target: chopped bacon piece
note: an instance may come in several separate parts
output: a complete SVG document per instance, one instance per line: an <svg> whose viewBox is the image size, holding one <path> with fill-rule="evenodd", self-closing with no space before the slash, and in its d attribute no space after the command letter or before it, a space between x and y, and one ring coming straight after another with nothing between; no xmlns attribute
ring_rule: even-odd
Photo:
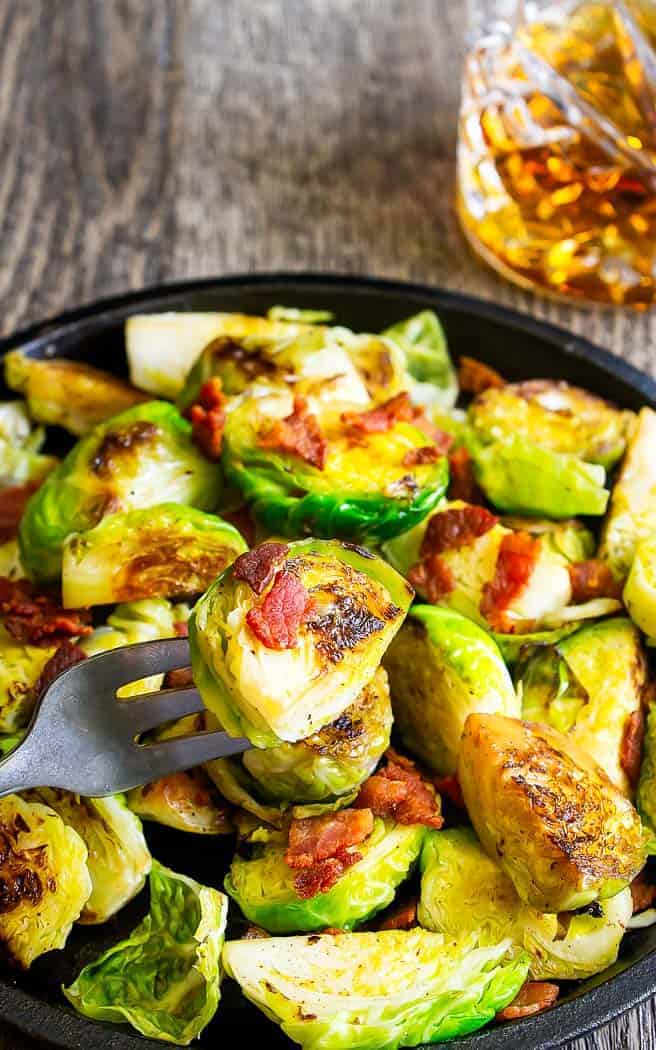
<svg viewBox="0 0 656 1050"><path fill-rule="evenodd" d="M644 870L633 880L630 886L633 904L633 914L640 913L653 905L656 901L656 886L648 880Z"/></svg>
<svg viewBox="0 0 656 1050"><path fill-rule="evenodd" d="M36 490L40 487L41 481L32 481L24 484L11 486L0 489L0 542L10 539L17 534L19 524L27 502Z"/></svg>
<svg viewBox="0 0 656 1050"><path fill-rule="evenodd" d="M341 414L341 420L348 429L364 434L375 433L384 433L388 431L398 422L413 422L415 413L407 392L402 392L372 409L362 412L347 411Z"/></svg>
<svg viewBox="0 0 656 1050"><path fill-rule="evenodd" d="M599 559L591 559L585 561L569 564L568 568L572 589L572 599L575 604L582 603L598 598L620 598L622 593L622 583L615 579L608 565Z"/></svg>
<svg viewBox="0 0 656 1050"><path fill-rule="evenodd" d="M458 380L461 392L476 395L490 388L499 388L505 386L505 381L496 370L475 358L463 355L460 359L458 367Z"/></svg>
<svg viewBox="0 0 656 1050"><path fill-rule="evenodd" d="M424 779L411 761L389 749L386 755L387 764L370 777L362 786L353 806L372 810L374 816L391 817L399 824L420 824L437 829L442 828L443 820L440 811L440 800L432 786Z"/></svg>
<svg viewBox="0 0 656 1050"><path fill-rule="evenodd" d="M256 523L251 510L249 506L243 506L233 511L222 513L223 518L238 529L249 547L254 546L256 541Z"/></svg>
<svg viewBox="0 0 656 1050"><path fill-rule="evenodd" d="M385 918L378 924L378 930L406 930L410 929L417 924L417 900L413 898L389 912Z"/></svg>
<svg viewBox="0 0 656 1050"><path fill-rule="evenodd" d="M320 470L324 470L327 453L327 444L315 415L309 412L306 400L301 397L294 397L292 414L282 419L276 420L271 428L257 440L261 448L281 451L295 456Z"/></svg>
<svg viewBox="0 0 656 1050"><path fill-rule="evenodd" d="M453 443L454 439L452 435L442 430L428 418L423 407L417 406L413 406L412 424L423 433L437 448L439 453L446 455L449 451Z"/></svg>
<svg viewBox="0 0 656 1050"><path fill-rule="evenodd" d="M200 389L197 402L191 406L188 413L192 426L192 440L209 460L216 461L220 459L222 448L223 434L225 423L227 398L223 392L220 378L214 377L204 382Z"/></svg>
<svg viewBox="0 0 656 1050"><path fill-rule="evenodd" d="M423 558L444 553L446 551L466 546L492 529L498 522L498 518L484 507L472 505L450 509L434 514L430 519L422 541L420 553Z"/></svg>
<svg viewBox="0 0 656 1050"><path fill-rule="evenodd" d="M88 610L63 610L51 595L36 593L32 584L26 580L12 581L5 577L0 577L0 612L4 618L4 624L9 634L18 641L26 644L49 646L74 636L84 636L91 633L92 628L89 624L90 614Z"/></svg>
<svg viewBox="0 0 656 1050"><path fill-rule="evenodd" d="M559 986L553 983L529 981L524 984L513 1001L496 1015L497 1020L501 1021L518 1019L539 1013L556 1003L559 993Z"/></svg>
<svg viewBox="0 0 656 1050"><path fill-rule="evenodd" d="M514 600L519 597L528 584L540 552L540 540L520 531L507 534L502 540L498 552L494 578L484 585L480 607L480 611L495 632L512 633L514 625L507 615L507 610Z"/></svg>
<svg viewBox="0 0 656 1050"><path fill-rule="evenodd" d="M188 623L187 621L176 621L173 625L176 637L188 637L189 632Z"/></svg>
<svg viewBox="0 0 656 1050"><path fill-rule="evenodd" d="M410 450L405 454L402 460L403 467L413 467L435 463L441 457L441 453L435 445L430 445Z"/></svg>
<svg viewBox="0 0 656 1050"><path fill-rule="evenodd" d="M58 675L68 668L85 659L87 654L78 646L66 639L46 663L33 688L33 695L36 700L41 696Z"/></svg>
<svg viewBox="0 0 656 1050"><path fill-rule="evenodd" d="M233 575L234 579L246 582L252 591L257 595L261 595L271 581L278 567L289 551L288 545L280 542L265 542L238 557L233 564Z"/></svg>
<svg viewBox="0 0 656 1050"><path fill-rule="evenodd" d="M298 630L312 606L312 602L306 589L297 577L283 569L277 573L272 586L260 604L249 610L246 617L248 626L255 636L269 649L281 650L293 648L297 645Z"/></svg>
<svg viewBox="0 0 656 1050"><path fill-rule="evenodd" d="M340 850L337 855L316 863L313 867L301 870L294 879L294 887L297 894L301 899L310 899L320 893L325 893L337 882L345 870L362 859L362 855L356 851Z"/></svg>
<svg viewBox="0 0 656 1050"><path fill-rule="evenodd" d="M190 667L171 670L166 672L163 683L164 688L181 689L189 687L194 685L192 667Z"/></svg>
<svg viewBox="0 0 656 1050"><path fill-rule="evenodd" d="M639 778L645 728L645 717L644 710L640 709L631 713L625 721L620 751L620 764L628 779L631 787L636 788Z"/></svg>
<svg viewBox="0 0 656 1050"><path fill-rule="evenodd" d="M462 500L471 504L483 504L485 500L484 495L475 480L472 457L466 448L460 447L449 454L449 466L450 476L448 492L449 500Z"/></svg>
<svg viewBox="0 0 656 1050"><path fill-rule="evenodd" d="M438 555L432 555L411 568L408 574L408 579L414 588L425 596L430 603L437 604L447 595L455 589L455 580L449 565Z"/></svg>
<svg viewBox="0 0 656 1050"><path fill-rule="evenodd" d="M288 843L285 859L287 865L295 869L310 868L318 862L338 855L339 851L363 842L373 831L373 814L367 809L349 809L316 817L293 819L290 825Z"/></svg>
<svg viewBox="0 0 656 1050"><path fill-rule="evenodd" d="M438 792L442 797L447 797L452 804L457 808L464 811L466 808L460 785L456 774L452 774L434 778L434 782Z"/></svg>

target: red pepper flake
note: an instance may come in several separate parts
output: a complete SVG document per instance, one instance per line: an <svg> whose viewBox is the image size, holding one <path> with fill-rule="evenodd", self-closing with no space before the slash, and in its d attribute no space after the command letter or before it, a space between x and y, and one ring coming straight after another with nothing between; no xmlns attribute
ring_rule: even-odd
<svg viewBox="0 0 656 1050"><path fill-rule="evenodd" d="M631 713L625 721L620 751L620 764L627 777L632 788L636 787L639 779L645 729L645 716L642 708Z"/></svg>
<svg viewBox="0 0 656 1050"><path fill-rule="evenodd" d="M449 454L449 466L450 476L448 494L449 500L461 500L471 504L481 504L485 503L485 498L475 479L472 458L466 447L460 447Z"/></svg>
<svg viewBox="0 0 656 1050"><path fill-rule="evenodd" d="M42 695L59 674L86 658L87 654L78 646L66 639L45 664L33 688L33 695L36 700Z"/></svg>
<svg viewBox="0 0 656 1050"><path fill-rule="evenodd" d="M224 428L225 424L227 398L223 392L220 378L214 377L204 382L200 389L197 402L191 406L188 413L192 426L192 439L206 457L212 461L219 461L221 454Z"/></svg>
<svg viewBox="0 0 656 1050"><path fill-rule="evenodd" d="M362 786L354 803L354 807L370 809L375 816L390 817L400 824L408 825L419 824L437 829L442 828L443 820L440 810L440 800L432 785L425 780L410 760L389 749L386 755L386 765L373 774Z"/></svg>
<svg viewBox="0 0 656 1050"><path fill-rule="evenodd" d="M416 590L424 596L431 604L438 604L445 597L455 589L456 583L452 572L445 560L438 555L432 555L411 568L408 574L408 580Z"/></svg>
<svg viewBox="0 0 656 1050"><path fill-rule="evenodd" d="M500 388L506 385L504 379L496 370L475 358L463 355L460 359L458 367L458 380L461 392L476 395L490 388Z"/></svg>
<svg viewBox="0 0 656 1050"><path fill-rule="evenodd" d="M381 433L388 432L398 422L413 422L415 415L415 410L411 403L408 393L402 392L374 408L364 412L357 412L349 411L341 414L341 421L348 429L360 434Z"/></svg>
<svg viewBox="0 0 656 1050"><path fill-rule="evenodd" d="M409 450L402 459L402 466L410 468L435 463L441 456L441 454L435 445L429 445Z"/></svg>
<svg viewBox="0 0 656 1050"><path fill-rule="evenodd" d="M515 627L506 612L515 599L519 597L527 586L540 553L540 540L521 531L510 533L503 537L498 552L494 578L484 586L480 608L481 613L496 632L511 633Z"/></svg>
<svg viewBox="0 0 656 1050"><path fill-rule="evenodd" d="M536 1014L545 1010L555 1003L559 994L559 986L550 982L530 982L525 983L514 1000L496 1015L497 1021L515 1020Z"/></svg>
<svg viewBox="0 0 656 1050"><path fill-rule="evenodd" d="M27 580L12 581L4 577L0 577L0 613L4 618L4 624L9 634L19 642L40 646L50 646L71 637L89 635L92 630L89 610L64 610L50 594L36 593L34 586Z"/></svg>
<svg viewBox="0 0 656 1050"><path fill-rule="evenodd" d="M582 603L598 598L621 598L623 584L615 579L608 565L599 559L590 559L590 560L569 564L568 568L572 589L572 599L575 604Z"/></svg>
<svg viewBox="0 0 656 1050"><path fill-rule="evenodd" d="M248 627L264 646L270 649L279 650L295 648L298 638L298 631L312 605L308 592L297 577L283 569L278 572L270 589L260 604L250 609L246 617Z"/></svg>
<svg viewBox="0 0 656 1050"><path fill-rule="evenodd" d="M455 507L434 514L429 521L422 541L420 554L424 558L468 545L492 529L498 522L498 518L484 507L472 505L461 507Z"/></svg>
<svg viewBox="0 0 656 1050"><path fill-rule="evenodd" d="M435 777L434 782L437 790L440 795L447 798L457 808L463 811L466 810L463 794L457 777L454 773L440 777Z"/></svg>
<svg viewBox="0 0 656 1050"><path fill-rule="evenodd" d="M236 559L233 565L233 575L234 579L246 582L252 591L257 595L261 595L271 581L277 568L287 555L289 548L287 544L276 542L265 542L252 550L241 555Z"/></svg>
<svg viewBox="0 0 656 1050"><path fill-rule="evenodd" d="M276 420L272 427L257 440L260 448L278 450L297 457L320 470L324 470L327 453L327 444L315 415L309 412L307 402L303 397L294 397L292 414L282 419Z"/></svg>

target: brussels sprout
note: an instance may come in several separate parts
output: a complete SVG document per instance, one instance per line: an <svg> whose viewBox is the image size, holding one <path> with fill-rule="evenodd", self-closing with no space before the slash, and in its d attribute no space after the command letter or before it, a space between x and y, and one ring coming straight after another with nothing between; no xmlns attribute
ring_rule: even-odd
<svg viewBox="0 0 656 1050"><path fill-rule="evenodd" d="M230 734L247 736L258 747L274 747L282 741L293 742L307 738L346 710L372 678L384 652L399 627L412 598L412 589L388 564L363 549L335 541L307 540L289 544L263 545L243 558L270 559L259 597L243 577L235 579L234 566L227 569L197 603L188 624L194 679L206 706ZM282 605L283 626L287 632L283 595L288 589L298 615L292 632L283 638L267 637L269 615Z"/></svg>
<svg viewBox="0 0 656 1050"><path fill-rule="evenodd" d="M647 636L652 645L656 639L656 532L651 536L640 540L636 545L635 554L623 592L623 601L633 621Z"/></svg>
<svg viewBox="0 0 656 1050"><path fill-rule="evenodd" d="M646 681L646 662L638 632L627 618L617 617L582 628L557 644L531 653L517 665L515 677L522 700L522 717L531 721L544 723L566 734L593 757L613 782L627 795L631 795L631 784L622 764L621 754L627 719L641 710L641 697Z"/></svg>
<svg viewBox="0 0 656 1050"><path fill-rule="evenodd" d="M531 954L531 978L536 979L583 979L602 971L616 960L620 943L632 913L631 893L629 888L595 907L595 912L545 914L520 900L511 881L495 858L486 855L472 830L467 827L427 834L421 856L421 893L417 915L422 926L440 933L452 941L476 933L481 945L496 944L506 936Z"/></svg>
<svg viewBox="0 0 656 1050"><path fill-rule="evenodd" d="M415 403L449 411L455 404L458 393L458 385L456 373L450 358L445 333L437 316L432 310L424 310L386 329L382 335L399 345L405 357L405 366L410 378L408 388Z"/></svg>
<svg viewBox="0 0 656 1050"><path fill-rule="evenodd" d="M416 928L408 931L389 931L232 941L225 945L223 958L227 973L236 980L247 998L280 1024L283 1032L306 1050L324 1050L328 1047L344 1050L387 1050L441 1041L479 1029L516 996L528 973L528 955L512 949L509 939L489 947L479 947L475 937L447 943L441 935Z"/></svg>
<svg viewBox="0 0 656 1050"><path fill-rule="evenodd" d="M4 358L6 383L10 388L25 396L32 419L37 421L61 426L77 436L85 434L95 426L145 400L146 396L133 388L127 382L82 362L55 358L41 359L30 356L18 349L8 353Z"/></svg>
<svg viewBox="0 0 656 1050"><path fill-rule="evenodd" d="M564 638L568 637L580 628L581 622L577 621L557 628L547 630L513 634L507 634L493 633L492 636L497 644L504 660L509 665L514 665L524 653L539 647L554 645Z"/></svg>
<svg viewBox="0 0 656 1050"><path fill-rule="evenodd" d="M69 609L149 598L201 593L247 546L237 529L220 518L180 504L165 503L156 506L110 515L89 531L69 536L64 544L62 563L62 589L64 606Z"/></svg>
<svg viewBox="0 0 656 1050"><path fill-rule="evenodd" d="M0 624L0 733L11 734L27 725L35 704L34 687L44 667L56 650L56 646L39 647L22 643L11 637L4 626Z"/></svg>
<svg viewBox="0 0 656 1050"><path fill-rule="evenodd" d="M255 818L277 828L282 827L288 806L284 803L268 804L261 801L258 796L258 785L246 770L239 758L225 758L210 761L204 765L204 770L221 795L235 806L239 807L239 814L248 814L249 818ZM238 821L236 826L241 830Z"/></svg>
<svg viewBox="0 0 656 1050"><path fill-rule="evenodd" d="M8 958L21 967L28 968L35 958L53 949L63 947L73 924L80 914L93 888L87 865L87 850L82 838L49 807L35 802L28 802L15 794L0 799L0 826L2 830L2 856L0 862L0 877L5 905L0 914L0 939Z"/></svg>
<svg viewBox="0 0 656 1050"><path fill-rule="evenodd" d="M643 748L643 754L639 780L636 793L636 805L643 822L652 838L656 838L656 704L652 703L649 708L646 719L646 725ZM649 852L656 852L651 846Z"/></svg>
<svg viewBox="0 0 656 1050"><path fill-rule="evenodd" d="M25 736L27 730L23 729L11 734L3 734L0 738L0 756L5 757L21 743Z"/></svg>
<svg viewBox="0 0 656 1050"><path fill-rule="evenodd" d="M560 519L581 515L602 515L606 509L609 493L604 487L605 471L603 466L585 462L577 456L550 451L516 434L486 446L478 445L474 452L474 469L476 480L491 503L504 512Z"/></svg>
<svg viewBox="0 0 656 1050"><path fill-rule="evenodd" d="M586 461L609 468L623 456L628 430L634 418L633 413L621 410L589 392L564 382L544 379L487 389L475 398L469 407L469 420L476 433L486 444L520 434L541 447L556 453L572 454Z"/></svg>
<svg viewBox="0 0 656 1050"><path fill-rule="evenodd" d="M127 808L124 796L120 795L97 798L84 798L59 789L40 788L28 793L28 799L48 806L60 816L66 825L73 828L84 841L88 852L87 863L92 886L91 892L79 918L79 923L94 924L105 922L137 894L143 887L151 866L151 856L142 832L140 820Z"/></svg>
<svg viewBox="0 0 656 1050"><path fill-rule="evenodd" d="M213 1017L220 999L221 957L227 914L227 898L217 890L203 886L188 877L175 873L154 860L150 877L150 912L126 940L120 942L85 967L64 993L77 1012L92 1019L110 1022L127 1022L144 1036L186 1046L197 1038Z"/></svg>
<svg viewBox="0 0 656 1050"><path fill-rule="evenodd" d="M656 446L656 412L645 406L639 413L637 426L631 440L616 483L613 489L609 510L603 525L599 556L607 561L617 579L625 578L631 567L638 542L656 533L656 462L653 451Z"/></svg>
<svg viewBox="0 0 656 1050"><path fill-rule="evenodd" d="M9 579L13 581L25 578L25 574L20 558L17 538L12 538L0 544L0 576Z"/></svg>
<svg viewBox="0 0 656 1050"><path fill-rule="evenodd" d="M309 932L330 927L350 929L368 919L391 903L397 887L409 874L420 853L426 829L419 825L399 825L376 818L371 835L357 848L362 859L346 869L332 888L309 899L300 899L294 887L295 872L285 863L285 845L274 843L250 846L250 860L236 854L224 885L225 890L237 903L248 920L274 934Z"/></svg>
<svg viewBox="0 0 656 1050"><path fill-rule="evenodd" d="M471 714L466 721L458 767L458 777L469 815L486 852L499 860L522 900L545 912L570 911L618 893L640 872L645 860L645 845L640 820L632 805L611 782L592 758L568 737L551 728L498 715Z"/></svg>
<svg viewBox="0 0 656 1050"><path fill-rule="evenodd" d="M32 448L33 451L38 451L42 440L42 432L40 428L35 434L25 400L14 400L10 401L0 402L0 438L15 446ZM38 447L34 448L33 444L36 439Z"/></svg>
<svg viewBox="0 0 656 1050"><path fill-rule="evenodd" d="M577 519L569 519L561 521L544 520L531 518L507 517L502 519L502 524L514 531L525 531L534 536L541 536L544 542L571 563L593 559L596 549L596 540L594 534Z"/></svg>
<svg viewBox="0 0 656 1050"><path fill-rule="evenodd" d="M79 441L29 501L22 520L19 533L21 556L27 570L35 579L47 582L56 580L61 570L61 551L66 538L73 532L82 532L93 527L107 514L158 504L165 493L171 501L211 509L216 505L220 488L220 473L216 465L204 458L191 442L191 427L170 404L162 402L150 402L134 407L98 427Z"/></svg>
<svg viewBox="0 0 656 1050"><path fill-rule="evenodd" d="M520 702L500 653L492 638L475 623L453 610L436 606L415 605L384 656L384 664L389 674L395 721L405 745L440 775L455 773L461 737L466 718L473 711L499 713L519 717Z"/></svg>
<svg viewBox="0 0 656 1050"><path fill-rule="evenodd" d="M280 392L266 396L246 398L228 415L224 436L225 473L252 503L255 515L268 532L293 536L310 534L376 543L403 532L425 517L445 494L448 478L448 460L442 455L436 461L407 466L407 457L427 445L426 435L410 422L396 421L387 432L364 433L354 442L338 408L322 410L319 423L327 448L322 470L293 454L262 446L258 443L271 431L273 421L290 418L294 409L291 392Z"/></svg>

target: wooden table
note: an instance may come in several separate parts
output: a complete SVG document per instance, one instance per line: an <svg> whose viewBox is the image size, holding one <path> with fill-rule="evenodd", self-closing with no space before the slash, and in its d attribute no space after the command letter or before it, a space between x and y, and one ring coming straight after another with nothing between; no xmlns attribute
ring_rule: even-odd
<svg viewBox="0 0 656 1050"><path fill-rule="evenodd" d="M504 283L470 257L452 211L457 104L467 11L463 0L0 0L0 289L3 332L100 296L170 279L265 269L314 269L373 274L431 282L501 301L571 328L656 373L655 314L593 311L546 302ZM647 1004L596 1034L571 1044L570 1050L655 1050L656 1024L653 1004ZM4 1048L27 1050L29 1042L6 1031Z"/></svg>

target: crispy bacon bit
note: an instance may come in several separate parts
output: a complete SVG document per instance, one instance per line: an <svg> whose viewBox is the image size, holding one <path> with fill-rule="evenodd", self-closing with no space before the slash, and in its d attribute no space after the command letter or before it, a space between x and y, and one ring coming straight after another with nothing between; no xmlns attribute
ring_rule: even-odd
<svg viewBox="0 0 656 1050"><path fill-rule="evenodd" d="M71 637L88 635L93 630L89 624L90 614L88 610L63 610L51 595L36 593L32 584L26 580L12 581L5 577L0 577L0 613L4 618L4 624L9 634L19 642L35 645L50 646Z"/></svg>
<svg viewBox="0 0 656 1050"><path fill-rule="evenodd" d="M222 385L220 377L213 377L204 382L200 389L197 402L191 406L188 413L192 426L192 439L206 457L212 461L219 461L221 454L224 428L225 424L227 399L222 390Z"/></svg>
<svg viewBox="0 0 656 1050"><path fill-rule="evenodd" d="M347 868L361 859L361 854L351 849L366 839L373 831L373 815L366 809L345 809L333 814L309 818L293 819L290 826L288 844L285 860L289 867L299 872L294 881L296 892L303 899L308 899L331 888Z"/></svg>
<svg viewBox="0 0 656 1050"><path fill-rule="evenodd" d="M469 544L489 531L498 523L498 518L485 508L480 506L467 506L456 508L451 508L433 515L429 521L422 542L420 551L422 558L440 554Z"/></svg>
<svg viewBox="0 0 656 1050"><path fill-rule="evenodd" d="M530 981L525 983L514 1000L496 1015L497 1021L514 1020L536 1014L552 1006L557 1000L559 993L559 986L550 982L536 982Z"/></svg>
<svg viewBox="0 0 656 1050"><path fill-rule="evenodd" d="M417 900L413 898L389 912L386 917L382 920L378 926L378 930L406 930L410 929L417 924Z"/></svg>
<svg viewBox="0 0 656 1050"><path fill-rule="evenodd" d="M440 777L435 777L434 782L437 790L440 795L447 798L457 808L464 811L466 808L460 785L457 777L454 773Z"/></svg>
<svg viewBox="0 0 656 1050"><path fill-rule="evenodd" d="M246 621L250 629L266 648L277 650L292 649L297 645L298 630L313 605L306 589L297 577L291 573L281 569L275 577L273 584L260 605L254 607L247 612Z"/></svg>
<svg viewBox="0 0 656 1050"><path fill-rule="evenodd" d="M320 470L324 470L327 453L327 444L315 415L309 412L306 400L301 397L295 397L291 414L283 419L276 420L272 427L258 439L258 444L261 448L279 450L297 457Z"/></svg>
<svg viewBox="0 0 656 1050"><path fill-rule="evenodd" d="M640 913L653 905L656 901L656 886L648 880L644 870L633 880L630 886L633 904L633 914Z"/></svg>
<svg viewBox="0 0 656 1050"><path fill-rule="evenodd" d="M528 584L540 552L540 540L522 531L510 533L503 537L498 552L494 578L484 585L480 608L481 612L495 632L512 633L514 626L506 611L514 600L519 597Z"/></svg>
<svg viewBox="0 0 656 1050"><path fill-rule="evenodd" d="M387 764L373 775L363 784L353 806L371 810L374 816L391 817L399 824L420 824L437 829L442 828L443 820L440 811L440 800L432 786L424 779L410 760L389 749L385 756Z"/></svg>
<svg viewBox="0 0 656 1050"><path fill-rule="evenodd" d="M455 589L455 579L449 565L438 555L432 555L411 568L408 574L408 580L416 590L424 595L430 603L437 604L447 595Z"/></svg>
<svg viewBox="0 0 656 1050"><path fill-rule="evenodd" d="M176 621L173 625L176 637L188 637L189 632L188 623L187 621Z"/></svg>
<svg viewBox="0 0 656 1050"><path fill-rule="evenodd" d="M170 670L165 674L163 684L164 688L177 689L183 689L194 685L193 675L191 667Z"/></svg>
<svg viewBox="0 0 656 1050"><path fill-rule="evenodd" d="M238 529L249 547L254 546L256 541L256 524L251 510L249 506L243 506L233 511L222 513L223 518Z"/></svg>
<svg viewBox="0 0 656 1050"><path fill-rule="evenodd" d="M636 788L639 778L645 728L645 716L643 710L640 709L631 713L625 721L620 751L620 764L627 777L632 788Z"/></svg>
<svg viewBox="0 0 656 1050"><path fill-rule="evenodd" d="M411 468L412 467L435 463L440 458L441 454L435 444L409 450L403 457L402 462L402 466Z"/></svg>
<svg viewBox="0 0 656 1050"><path fill-rule="evenodd" d="M449 500L462 500L471 504L484 504L485 500L484 495L475 480L472 457L466 448L462 447L453 451L449 456L449 468L450 476L448 492Z"/></svg>
<svg viewBox="0 0 656 1050"><path fill-rule="evenodd" d="M345 870L362 859L362 855L356 851L340 850L337 855L316 863L313 867L301 870L294 879L294 887L297 894L301 899L310 899L318 894L327 892L339 879Z"/></svg>
<svg viewBox="0 0 656 1050"><path fill-rule="evenodd" d="M440 453L446 455L449 451L453 443L454 439L452 435L442 430L428 418L424 408L419 406L413 406L412 424L429 438L430 442L435 445Z"/></svg>
<svg viewBox="0 0 656 1050"><path fill-rule="evenodd" d="M33 688L33 695L36 700L40 697L59 674L70 667L86 658L86 653L78 646L66 639L46 663Z"/></svg>
<svg viewBox="0 0 656 1050"><path fill-rule="evenodd" d="M27 503L32 494L40 487L41 481L33 481L20 485L11 486L0 489L0 542L10 539L17 534L19 524Z"/></svg>
<svg viewBox="0 0 656 1050"><path fill-rule="evenodd" d="M246 582L252 591L258 595L262 594L272 579L277 568L284 559L289 550L288 545L278 542L266 542L239 556L233 564L233 575L234 579Z"/></svg>
<svg viewBox="0 0 656 1050"><path fill-rule="evenodd" d="M458 367L458 380L461 392L476 395L490 388L499 388L505 386L505 381L496 370L475 358L463 355L460 359Z"/></svg>
<svg viewBox="0 0 656 1050"><path fill-rule="evenodd" d="M598 598L620 598L622 593L622 583L615 579L608 565L599 559L593 559L570 564L568 568L572 589L572 601L576 604L583 603Z"/></svg>
<svg viewBox="0 0 656 1050"><path fill-rule="evenodd" d="M415 412L407 392L402 392L370 410L363 412L348 411L341 414L341 420L348 429L360 434L381 433L387 432L398 422L410 422L414 420Z"/></svg>

